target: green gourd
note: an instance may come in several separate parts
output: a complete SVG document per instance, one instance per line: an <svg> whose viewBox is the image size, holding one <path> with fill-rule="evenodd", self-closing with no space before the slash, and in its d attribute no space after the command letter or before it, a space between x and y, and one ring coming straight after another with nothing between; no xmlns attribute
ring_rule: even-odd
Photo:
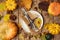
<svg viewBox="0 0 60 40"><path fill-rule="evenodd" d="M49 33L47 34L45 35L47 36L45 36L47 40L51 40L53 37L53 35Z"/></svg>

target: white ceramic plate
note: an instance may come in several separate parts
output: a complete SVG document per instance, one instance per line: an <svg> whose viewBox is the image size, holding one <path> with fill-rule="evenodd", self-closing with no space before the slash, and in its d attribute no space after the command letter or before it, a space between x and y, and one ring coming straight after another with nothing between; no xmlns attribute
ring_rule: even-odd
<svg viewBox="0 0 60 40"><path fill-rule="evenodd" d="M19 22L22 26L22 27L26 32L31 33L30 29L29 28L26 23L25 23L23 19L20 19ZM27 11L38 16L38 18L40 18L42 20L41 25L39 29L40 29L42 28L43 24L43 18L39 12L33 10L29 10L31 11ZM40 31L38 29L34 31L37 31L35 32Z"/></svg>

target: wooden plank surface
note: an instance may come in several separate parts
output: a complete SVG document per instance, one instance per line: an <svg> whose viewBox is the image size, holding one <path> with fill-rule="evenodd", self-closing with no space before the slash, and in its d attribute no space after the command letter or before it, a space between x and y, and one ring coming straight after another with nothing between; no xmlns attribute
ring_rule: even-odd
<svg viewBox="0 0 60 40"><path fill-rule="evenodd" d="M42 13L41 13L44 19L44 24L51 22L55 22L60 24L60 16L55 17L51 16L49 16L47 11L42 11ZM25 33L23 29L20 29L19 32L19 34L14 38L11 40L33 40L33 39L29 37L33 35L31 34ZM38 7L38 3L44 1L50 1L48 2L59 1L60 3L60 0L33 0L33 2L31 10L35 10L39 12L40 12L39 8ZM12 12L17 16L17 20L15 21L18 25L19 23L19 19L20 15L19 14L21 13L20 9L17 9ZM51 40L60 40L60 35L55 35L53 39ZM19 36L21 33L24 35L25 39L20 39ZM40 38L36 38L38 39L34 39L37 40L42 40ZM0 0L0 1L1 1L2 0ZM36 10L36 8L37 8L37 9Z"/></svg>

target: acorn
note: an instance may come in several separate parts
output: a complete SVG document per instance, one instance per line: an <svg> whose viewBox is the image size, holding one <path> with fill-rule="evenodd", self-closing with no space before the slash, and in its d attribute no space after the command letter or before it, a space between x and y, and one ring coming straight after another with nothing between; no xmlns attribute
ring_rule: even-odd
<svg viewBox="0 0 60 40"><path fill-rule="evenodd" d="M39 9L41 9L45 11L47 11L48 10L49 2L45 1L41 2L38 4Z"/></svg>
<svg viewBox="0 0 60 40"><path fill-rule="evenodd" d="M10 20L16 21L15 20L17 19L17 16L15 15L10 15Z"/></svg>

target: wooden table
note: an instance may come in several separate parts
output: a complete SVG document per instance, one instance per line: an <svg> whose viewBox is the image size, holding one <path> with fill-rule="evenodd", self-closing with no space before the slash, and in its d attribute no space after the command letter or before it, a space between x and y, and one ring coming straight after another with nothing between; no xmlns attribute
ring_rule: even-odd
<svg viewBox="0 0 60 40"><path fill-rule="evenodd" d="M55 17L51 16L49 16L47 11L42 11L42 13L41 13L44 19L44 24L51 22L55 22L60 24L60 16ZM52 2L55 1L59 1L60 3L60 0L33 0L33 2L31 10L36 10L36 11L41 12L38 7L38 3L44 1ZM23 40L18 38L20 37L18 36L22 33L25 37L26 35L26 39L23 39L24 40L34 40L32 39L29 38L31 34L32 37L32 34L25 33L23 29L19 29L19 32L16 37L11 40ZM19 19L20 15L19 14L21 13L19 8L13 11L16 16L17 16L17 20L15 21L18 25L19 23ZM51 40L60 40L60 35L58 34L59 35L54 35L54 38ZM42 40L38 38L36 39L35 40ZM36 8L37 8L38 9L36 9ZM39 33L39 35L40 35L40 34Z"/></svg>

